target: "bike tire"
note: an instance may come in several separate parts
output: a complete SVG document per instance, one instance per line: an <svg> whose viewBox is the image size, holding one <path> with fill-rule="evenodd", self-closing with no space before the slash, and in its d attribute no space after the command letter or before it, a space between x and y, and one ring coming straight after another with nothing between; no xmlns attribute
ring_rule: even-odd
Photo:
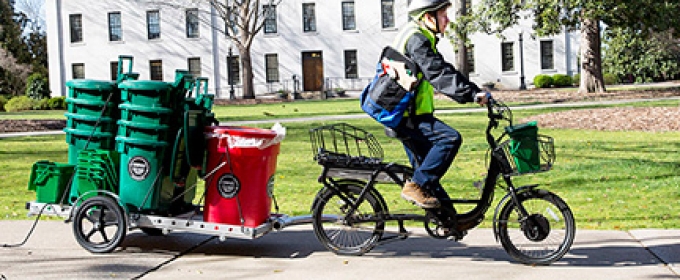
<svg viewBox="0 0 680 280"><path fill-rule="evenodd" d="M514 259L524 264L537 265L548 265L561 259L570 249L574 239L576 228L573 214L567 204L556 194L543 190L533 190L517 194L518 201L527 211L529 217L521 217L514 201L510 200L503 206L498 218L499 238L506 252Z"/></svg>
<svg viewBox="0 0 680 280"><path fill-rule="evenodd" d="M313 209L313 226L315 234L320 242L329 250L338 255L351 255L358 256L370 251L380 240L384 231L385 222L377 218L384 212L379 195L368 191L364 199L350 219L344 219L350 204L346 201L354 203L361 192L364 186L357 182L345 182L337 185L338 192L328 188L322 189L317 196L317 200Z"/></svg>
<svg viewBox="0 0 680 280"><path fill-rule="evenodd" d="M73 219L73 230L75 238L80 245L87 250L93 253L109 253L116 249L122 242L126 234L127 227L123 210L114 199L104 196L96 196L88 199L78 207Z"/></svg>

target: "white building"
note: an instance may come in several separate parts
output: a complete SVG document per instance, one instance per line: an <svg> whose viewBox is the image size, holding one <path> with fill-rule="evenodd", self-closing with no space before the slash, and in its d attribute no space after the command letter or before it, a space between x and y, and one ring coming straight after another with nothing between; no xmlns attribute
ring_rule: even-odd
<svg viewBox="0 0 680 280"><path fill-rule="evenodd" d="M222 32L227 27L205 1L178 0L172 1L156 1L164 4L157 4L142 0L102 1L70 0L46 0L49 65L51 89L54 95L66 95L65 81L76 78L108 80L114 77L116 63L119 55L132 55L134 59L133 71L140 74L140 79L158 79L173 81L175 69L187 69L210 79L209 90L221 98L229 97L229 76L234 78L236 98L241 96L237 53L230 59L229 54L231 43ZM382 47L391 43L400 26L407 21L406 9L407 0L284 0L275 8L275 16L256 38L252 47L256 94L262 94L282 89L293 90L293 76L298 77L300 90L313 91L329 88L362 89L375 72L374 68ZM541 38L529 38L531 22L504 33L506 40L483 34L475 34L470 37L473 44L471 80L479 84L493 82L504 88L519 88L522 57L527 84L538 74L573 74L577 69L578 38L572 34ZM447 39L441 39L439 50L451 63L455 60L453 48ZM519 36L524 29L523 54L520 49ZM178 4L172 8L169 3Z"/></svg>

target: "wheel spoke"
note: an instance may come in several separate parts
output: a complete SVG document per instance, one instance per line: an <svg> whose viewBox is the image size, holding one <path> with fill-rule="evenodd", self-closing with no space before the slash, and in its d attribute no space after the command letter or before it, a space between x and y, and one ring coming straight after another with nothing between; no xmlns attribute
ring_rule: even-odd
<svg viewBox="0 0 680 280"><path fill-rule="evenodd" d="M382 234L384 225L383 223L366 219L377 216L381 209L375 197L369 192L360 205L351 206L355 203L356 198L361 193L363 186L348 184L344 190L343 197L333 193L329 192L322 194L319 202L314 210L314 229L317 236L322 243L329 249L338 254L360 255L371 249L379 239ZM330 222L323 222L322 216L332 216L342 217L336 221ZM352 212L352 216L346 216L348 212Z"/></svg>
<svg viewBox="0 0 680 280"><path fill-rule="evenodd" d="M98 231L96 228L92 228L86 235L85 233L85 240L90 241L91 241L92 236Z"/></svg>
<svg viewBox="0 0 680 280"><path fill-rule="evenodd" d="M547 264L560 259L569 249L573 241L575 228L571 212L563 201L552 194L530 192L519 199L529 216L523 217L512 202L504 206L499 216L498 225L501 242L510 255L521 262L532 264Z"/></svg>
<svg viewBox="0 0 680 280"><path fill-rule="evenodd" d="M125 236L126 230L125 221L122 210L114 200L108 197L96 196L85 201L77 210L75 215L73 227L76 239L80 245L89 251L95 253L104 253L113 251L122 241Z"/></svg>

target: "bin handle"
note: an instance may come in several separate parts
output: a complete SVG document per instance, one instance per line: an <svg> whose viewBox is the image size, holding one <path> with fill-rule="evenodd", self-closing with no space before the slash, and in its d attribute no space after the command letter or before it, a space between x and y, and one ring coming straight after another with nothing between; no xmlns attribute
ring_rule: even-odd
<svg viewBox="0 0 680 280"><path fill-rule="evenodd" d="M123 72L123 62L125 61L129 61L127 73L132 73L133 65L133 57L129 55L120 55L119 58L117 72L117 82L120 83L124 79Z"/></svg>

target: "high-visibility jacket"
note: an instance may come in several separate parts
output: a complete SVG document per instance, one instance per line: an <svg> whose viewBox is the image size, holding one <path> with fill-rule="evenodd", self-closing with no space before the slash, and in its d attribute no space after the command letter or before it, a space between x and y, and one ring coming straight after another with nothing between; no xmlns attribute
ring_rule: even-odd
<svg viewBox="0 0 680 280"><path fill-rule="evenodd" d="M416 90L416 99L415 103L416 109L416 115L431 114L434 112L434 92L436 91L446 95L460 103L472 102L476 93L481 91L477 85L469 81L468 78L458 71L449 63L445 61L443 57L438 51L436 47L438 39L432 31L420 25L415 21L409 21L400 31L393 43L392 47L401 52L415 62L419 68L418 78L422 80Z"/></svg>

